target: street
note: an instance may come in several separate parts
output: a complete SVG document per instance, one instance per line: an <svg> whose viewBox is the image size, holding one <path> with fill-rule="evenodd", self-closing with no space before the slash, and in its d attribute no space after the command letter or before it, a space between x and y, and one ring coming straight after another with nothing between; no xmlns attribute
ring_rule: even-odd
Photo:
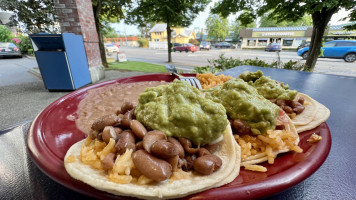
<svg viewBox="0 0 356 200"><path fill-rule="evenodd" d="M36 67L37 67L37 64L36 59L23 57L24 58L1 58L0 61L0 86L13 85L24 83L33 82L40 80L40 79L29 72L29 70L31 70Z"/></svg>
<svg viewBox="0 0 356 200"><path fill-rule="evenodd" d="M198 51L194 53L188 52L189 53L172 52L172 56L173 64L179 69L189 72L196 66L205 66L209 65L208 60L218 58L220 54L224 54L224 56L228 58L253 59L257 58L270 63L277 60L277 52L267 52L260 50L223 49L213 49L209 51ZM22 58L4 58L0 59L0 86L13 85L38 81L42 80L29 72L38 66L35 57L24 57ZM121 47L120 49L121 53L125 53L128 60L145 62L163 65L167 64L168 56L167 50L163 50L142 48L135 48ZM316 65L314 72L348 76L356 76L356 63L348 63L341 59L335 59L319 58ZM283 63L287 62L290 60L304 62L294 51L282 51L280 54L280 58Z"/></svg>
<svg viewBox="0 0 356 200"><path fill-rule="evenodd" d="M222 49L213 49L209 51L204 50L193 53L189 52L188 53L172 52L172 59L177 68L188 72L197 66L204 66L209 65L208 59L217 59L221 53L228 58L253 59L257 58L270 63L277 60L277 52L267 52L260 50ZM140 48L129 48L121 47L121 52L126 54L127 60L132 60L159 64L163 65L167 64L168 56L167 50ZM356 76L356 63L348 63L341 59L335 59L319 58L316 65L314 72L349 76ZM304 62L297 54L295 51L283 51L279 53L281 61L285 63L290 60Z"/></svg>

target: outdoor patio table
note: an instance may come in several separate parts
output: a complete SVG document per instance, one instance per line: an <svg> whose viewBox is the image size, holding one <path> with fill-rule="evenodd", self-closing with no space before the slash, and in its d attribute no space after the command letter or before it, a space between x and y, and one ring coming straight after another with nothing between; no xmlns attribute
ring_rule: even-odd
<svg viewBox="0 0 356 200"><path fill-rule="evenodd" d="M221 72L226 75L230 75L235 77L245 70L254 71L261 70L265 75L282 82L288 83L291 89L295 89L310 96L330 109L331 113L330 117L326 122L330 130L332 138L332 145L328 157L321 167L313 174L309 177L296 185L267 198L276 199L356 199L356 120L356 77L351 77L285 70L247 66L240 66ZM67 188L47 177L35 164L29 155L26 142L26 136L31 122L27 121L4 130L0 131L0 199L90 199L90 198Z"/></svg>

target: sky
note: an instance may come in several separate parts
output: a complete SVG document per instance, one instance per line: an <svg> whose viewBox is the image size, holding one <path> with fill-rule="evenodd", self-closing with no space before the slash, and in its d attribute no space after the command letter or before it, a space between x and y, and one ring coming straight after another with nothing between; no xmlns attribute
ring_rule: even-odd
<svg viewBox="0 0 356 200"><path fill-rule="evenodd" d="M214 4L215 0L214 0L206 7L204 11L199 13L199 14L188 28L192 30L196 27L203 28L205 28L205 22L209 15L210 9ZM126 35L136 35L140 34L139 30L138 30L136 25L127 25L123 23L123 21L120 23L111 25L115 28L115 30L119 31L119 35L124 35L126 30ZM349 13L344 10L340 10L339 12L333 15L329 23L329 24L333 25L337 25L346 23L348 22L342 21L340 22L339 20L347 16ZM231 21L237 17L235 16L230 16L227 18Z"/></svg>

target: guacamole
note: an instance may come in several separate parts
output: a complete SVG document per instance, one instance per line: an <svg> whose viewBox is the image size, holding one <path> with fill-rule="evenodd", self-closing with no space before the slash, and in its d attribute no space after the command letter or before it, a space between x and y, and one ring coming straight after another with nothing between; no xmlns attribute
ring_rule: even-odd
<svg viewBox="0 0 356 200"><path fill-rule="evenodd" d="M138 106L136 107L135 112L136 119L145 125L153 129L163 131L168 136L183 137L189 139L194 143L204 145L212 142L221 136L228 124L225 108L220 104L204 98L201 91L189 85L187 82L176 80L168 85L163 85L155 87L150 87L140 94Z"/></svg>
<svg viewBox="0 0 356 200"><path fill-rule="evenodd" d="M289 85L287 84L282 83L272 79L268 76L263 76L263 73L259 70L256 72L250 72L246 71L240 74L239 78L240 78L247 82L252 86L256 88L259 94L268 99L280 99L293 100L296 96L298 92L295 90L289 90Z"/></svg>
<svg viewBox="0 0 356 200"><path fill-rule="evenodd" d="M251 126L251 129L254 134L261 134L265 133L268 129L275 129L276 123L280 108L266 99L262 96L258 94L257 90L241 79L233 79L226 82L220 87L216 87L206 91L206 95L205 97L223 105L225 108L229 117L232 119L239 119L243 120Z"/></svg>

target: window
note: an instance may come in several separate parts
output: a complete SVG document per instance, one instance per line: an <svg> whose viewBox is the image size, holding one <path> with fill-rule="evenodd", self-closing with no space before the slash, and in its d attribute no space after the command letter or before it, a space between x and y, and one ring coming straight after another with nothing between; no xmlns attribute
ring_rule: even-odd
<svg viewBox="0 0 356 200"><path fill-rule="evenodd" d="M337 41L336 46L355 46L356 43L352 42L343 41L342 42L338 42Z"/></svg>
<svg viewBox="0 0 356 200"><path fill-rule="evenodd" d="M256 44L256 39L248 39L247 44L247 46L255 46Z"/></svg>
<svg viewBox="0 0 356 200"><path fill-rule="evenodd" d="M266 46L267 44L267 39L258 39L258 46Z"/></svg>
<svg viewBox="0 0 356 200"><path fill-rule="evenodd" d="M283 46L292 46L293 42L293 39L288 38L284 38L286 39L283 39Z"/></svg>
<svg viewBox="0 0 356 200"><path fill-rule="evenodd" d="M154 39L155 42L159 42L159 39Z"/></svg>
<svg viewBox="0 0 356 200"><path fill-rule="evenodd" d="M337 42L331 42L330 43L326 43L325 42L324 47L334 47L336 43Z"/></svg>

